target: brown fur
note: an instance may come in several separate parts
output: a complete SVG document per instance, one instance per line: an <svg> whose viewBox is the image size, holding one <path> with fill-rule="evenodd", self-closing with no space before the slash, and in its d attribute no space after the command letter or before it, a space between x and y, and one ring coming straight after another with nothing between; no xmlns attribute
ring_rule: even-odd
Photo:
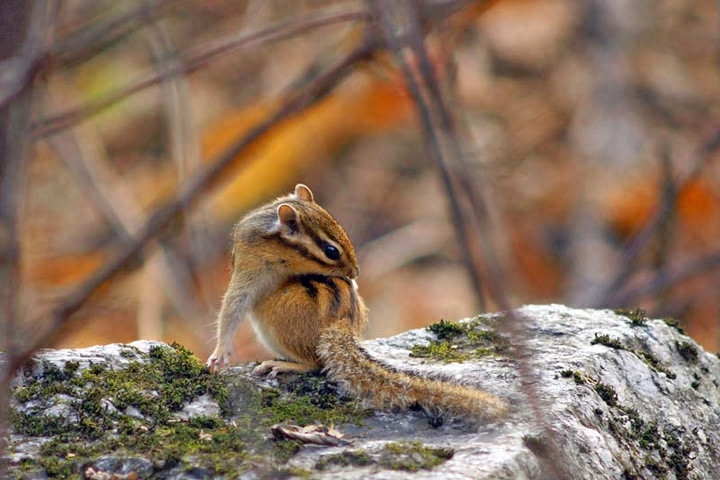
<svg viewBox="0 0 720 480"><path fill-rule="evenodd" d="M346 233L333 217L315 202L311 191L303 185L298 185L294 193L270 203L250 213L239 222L234 231L233 272L219 315L216 349L208 360L208 367L217 368L219 363L228 363L232 336L238 324L245 316L249 317L260 340L271 350L282 356L286 360L262 362L255 372L275 374L283 372L325 369L329 376L343 385L349 391L366 399L372 406L383 409L419 406L434 415L458 415L484 419L499 418L505 411L505 406L500 400L485 392L395 371L368 356L357 341L367 322L367 309L357 292L354 280L359 270L353 247Z"/></svg>
<svg viewBox="0 0 720 480"><path fill-rule="evenodd" d="M506 413L506 407L500 399L480 390L468 388L450 383L433 380L394 370L371 358L360 346L354 330L345 322L339 322L321 332L318 347L318 354L324 365L328 376L342 384L351 393L364 399L373 407L383 409L420 407L432 416L460 416L472 420L496 420Z"/></svg>

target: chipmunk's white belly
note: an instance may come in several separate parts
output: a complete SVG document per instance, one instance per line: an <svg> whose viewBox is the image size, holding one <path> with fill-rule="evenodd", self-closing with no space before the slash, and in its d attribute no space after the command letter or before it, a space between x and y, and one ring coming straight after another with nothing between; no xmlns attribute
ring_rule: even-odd
<svg viewBox="0 0 720 480"><path fill-rule="evenodd" d="M247 316L258 339L267 349L276 354L283 356L285 352L276 342L271 340L276 336L268 330L264 322L257 318L255 310L258 301L266 295L276 289L282 280L282 277L277 277L266 273L265 275L257 275L253 276L249 275L245 277L246 282L244 290L247 292L247 304L246 308Z"/></svg>
<svg viewBox="0 0 720 480"><path fill-rule="evenodd" d="M266 332L261 321L258 321L254 314L252 312L248 317L257 338L269 351L278 355L288 360L287 352L275 342L271 340L275 337L272 333Z"/></svg>

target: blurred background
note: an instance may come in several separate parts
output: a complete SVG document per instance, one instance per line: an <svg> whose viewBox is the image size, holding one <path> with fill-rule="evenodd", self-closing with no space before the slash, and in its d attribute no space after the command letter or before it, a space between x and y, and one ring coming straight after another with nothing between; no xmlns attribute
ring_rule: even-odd
<svg viewBox="0 0 720 480"><path fill-rule="evenodd" d="M720 169L717 150L720 125L720 7L712 0L501 0L428 25L425 43L458 126L467 183L475 185L488 207L487 235L493 240L509 304L560 303L577 306L643 308L651 318L673 317L707 350L720 350ZM365 2L256 0L156 1L63 0L54 13L54 62L36 83L33 95L33 141L19 191L20 279L17 286L19 329L31 335L53 305L61 302L135 233L155 209L169 201L208 163L267 116L282 97L356 45L364 27ZM304 183L349 232L361 262L360 290L371 310L368 338L389 335L435 322L473 316L480 311L449 217L448 202L419 127L415 107L391 54L361 63L334 89L254 142L201 198L76 312L55 346L72 347L146 339L178 341L204 359L213 348L214 320L229 278L230 233L233 223L249 209ZM292 22L338 17L353 11L357 17L301 29L289 38L259 41L213 54L211 46L273 26L286 33ZM236 361L268 358L245 324L236 336ZM180 75L171 73L180 65L193 65Z"/></svg>

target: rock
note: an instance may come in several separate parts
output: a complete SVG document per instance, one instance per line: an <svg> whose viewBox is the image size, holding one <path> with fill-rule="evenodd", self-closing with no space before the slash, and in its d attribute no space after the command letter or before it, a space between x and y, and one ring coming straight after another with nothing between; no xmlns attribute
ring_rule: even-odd
<svg viewBox="0 0 720 480"><path fill-rule="evenodd" d="M514 412L500 422L473 427L460 419L448 419L440 428L432 428L420 412L369 412L341 393L336 385L317 375L286 375L274 380L253 378L250 365L234 367L219 375L209 373L185 348L152 342L41 352L15 382L9 456L10 472L17 477L85 475L89 478L182 478L298 476L325 478L544 478L566 473L571 478L715 478L720 468L720 360L664 321L646 319L641 311L579 310L553 305L524 307L515 312L526 320L526 341L536 397L529 399L517 365L517 348L495 329L504 316L497 314L410 331L391 338L365 342L365 348L375 357L400 369L408 369L485 389L507 400ZM351 446L327 447L304 445L297 441L273 439L270 432L274 424L335 426L331 433L352 442ZM534 406L541 409L547 432L533 415Z"/></svg>
<svg viewBox="0 0 720 480"><path fill-rule="evenodd" d="M104 478L118 479L129 478L134 474L138 477L146 477L152 474L153 470L153 466L151 462L145 459L116 457L114 456L106 456L91 462L83 467L83 473L85 477L90 478L94 476L99 479L103 478L103 474L107 475Z"/></svg>

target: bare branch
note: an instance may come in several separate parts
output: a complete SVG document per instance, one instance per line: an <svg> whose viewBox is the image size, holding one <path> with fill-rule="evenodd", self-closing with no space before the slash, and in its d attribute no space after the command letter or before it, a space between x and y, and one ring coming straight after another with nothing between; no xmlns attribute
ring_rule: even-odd
<svg viewBox="0 0 720 480"><path fill-rule="evenodd" d="M464 262L471 277L479 303L484 306L482 294L482 281L480 275L480 263L471 242L467 224L464 220L461 204L456 192L450 170L441 145L441 140L433 126L431 106L426 102L421 88L409 66L403 54L401 44L395 33L388 9L390 5L378 0L372 0L371 4L381 22L381 26L388 46L393 52L405 78L407 86L415 103L424 136L430 150L430 155L437 168L450 204L451 220L457 235Z"/></svg>
<svg viewBox="0 0 720 480"><path fill-rule="evenodd" d="M112 259L92 275L72 292L55 308L44 317L49 319L48 325L26 348L9 359L5 381L39 349L49 344L68 320L98 288L125 268L134 257L184 209L191 205L225 170L241 152L279 123L309 106L333 88L351 72L351 68L354 64L371 56L375 50L366 42L321 74L304 89L290 94L286 100L279 105L275 112L216 157L214 161L194 178L189 181L175 198L156 210L138 231L133 242L121 247Z"/></svg>
<svg viewBox="0 0 720 480"><path fill-rule="evenodd" d="M0 16L3 16L2 29L0 36L0 107L4 109L6 105L21 95L33 84L34 80L46 64L46 45L50 43L51 31L46 25L55 25L59 7L59 2L52 0L45 0L30 6L37 11L43 11L39 22L43 22L43 26L34 25L29 32L22 31L25 25L26 17L14 2L5 2L0 5ZM19 39L24 39L22 44L18 46Z"/></svg>
<svg viewBox="0 0 720 480"><path fill-rule="evenodd" d="M666 269L668 264L673 233L676 223L677 211L674 209L667 214L658 228L657 239L657 246L655 250L653 261L655 271L662 272ZM668 146L666 145L661 152L660 158L662 178L660 187L662 190L662 201L667 201L666 199L671 196L676 195L677 187L673 173L673 167ZM665 299L663 295L657 299L661 310Z"/></svg>
<svg viewBox="0 0 720 480"><path fill-rule="evenodd" d="M20 0L5 2L0 7L0 28L5 41L0 47L0 77L4 78L10 73L10 82L0 86L0 187L0 332L0 347L10 357L16 350L16 310L19 296L21 247L18 232L18 210L21 200L26 156L31 145L29 131L36 71L30 66L43 50L52 33L57 12L57 3L50 1L37 2L30 4ZM0 384L0 458L5 458L6 439L10 385L9 362L4 367L3 378ZM4 477L3 472L0 465L0 476Z"/></svg>
<svg viewBox="0 0 720 480"><path fill-rule="evenodd" d="M386 45L374 29L367 29L361 44L309 83L299 81L309 76L305 72L294 84L298 87L288 94L273 113L220 154L196 176L186 183L176 197L154 211L137 232L133 241L120 247L114 257L99 269L67 296L43 318L49 319L47 327L23 350L10 359L6 380L39 349L47 345L58 336L61 329L69 319L100 286L129 266L131 262L147 245L149 241L157 235L181 212L190 205L217 180L245 149L271 130L274 126L311 105L334 89L351 71L354 64L369 59ZM193 58L195 63L171 74L185 73L188 68L195 68L212 56L228 51L232 48L295 35L320 26L351 20L366 20L371 17L365 10L313 17L305 20L279 23L255 33L228 40L216 50L207 48ZM158 82L164 75L156 75L147 81L151 83ZM446 9L447 15L453 13L455 9ZM60 129L60 124L54 124L53 130ZM432 20L442 20L441 16Z"/></svg>
<svg viewBox="0 0 720 480"><path fill-rule="evenodd" d="M720 146L720 129L718 129L712 137L697 149L695 160L691 169L671 183L675 186L665 192L654 214L644 227L623 249L618 265L620 266L615 276L608 284L593 304L597 307L606 306L610 304L620 304L615 296L627 282L634 270L635 262L639 254L662 226L670 213L675 207L678 195L686 185L697 178L713 154Z"/></svg>
<svg viewBox="0 0 720 480"><path fill-rule="evenodd" d="M110 106L128 97L160 82L166 77L191 73L206 65L210 61L222 55L230 53L238 49L253 47L265 43L289 38L322 27L352 21L367 20L367 13L362 10L346 11L317 14L309 14L293 20L278 22L257 31L229 36L195 49L177 62L170 70L149 75L115 91L100 99L88 102L70 110L39 121L34 127L33 136L44 137L83 121Z"/></svg>
<svg viewBox="0 0 720 480"><path fill-rule="evenodd" d="M119 208L122 203L109 198L103 191L102 185L107 184L106 168L99 166L97 161L94 166L86 158L74 132L69 130L61 132L57 135L49 138L48 143L62 163L64 164L89 200L91 205L95 208L108 223L120 242L125 243L131 241L131 228L127 225Z"/></svg>
<svg viewBox="0 0 720 480"><path fill-rule="evenodd" d="M169 126L169 136L168 140L171 159L176 169L179 184L184 183L188 172L201 165L199 141L193 128L189 102L190 94L184 76L169 74L179 64L177 53L167 32L161 21L150 23L147 30L155 61L162 76L161 89L164 99L166 121ZM151 257L145 274L151 277L150 282L160 280L177 313L189 323L209 318L210 308L203 312L196 296L191 294L192 283L187 280L193 278L192 263L173 254L169 245L161 244L161 255ZM163 327L160 315L139 315L137 320L138 332L150 332L154 330L153 334L141 334L139 338L161 338ZM184 211L185 225L181 233L192 240L195 236L187 233L191 226L189 211ZM141 300L140 312L143 312Z"/></svg>
<svg viewBox="0 0 720 480"><path fill-rule="evenodd" d="M91 204L100 214L110 226L120 244L128 244L134 241L134 234L142 223L141 215L142 209L135 201L132 194L122 181L114 174L111 167L99 152L93 152L93 148L88 148L88 140L80 143L71 129L48 138L47 141L58 157L67 168ZM161 267L156 268L155 280L165 279L165 287L176 310L186 319L198 318L199 311L190 301L192 297L186 291L175 293L183 285L180 279L188 277L185 272L171 271L170 262L171 253L169 247L163 246L160 259ZM174 265L174 269L179 269L179 265ZM162 272L161 277L158 272Z"/></svg>
<svg viewBox="0 0 720 480"><path fill-rule="evenodd" d="M693 277L705 274L720 267L720 252L685 261L686 262L671 266L657 273L639 285L617 294L615 302L619 305L623 305L634 304L643 298L652 297L657 295L680 283Z"/></svg>
<svg viewBox="0 0 720 480"><path fill-rule="evenodd" d="M52 46L49 55L52 68L65 67L78 63L97 54L118 40L131 34L146 25L151 23L164 16L186 1L184 0L153 0L141 2L138 6L126 12L106 18L95 20L85 26L74 29L71 33L56 40Z"/></svg>
<svg viewBox="0 0 720 480"><path fill-rule="evenodd" d="M427 92L427 100L407 61L403 55L402 46L395 32L387 4L381 0L372 0L372 5L380 21L388 46L392 51L403 73L408 88L416 105L423 133L429 147L431 156L439 172L450 203L452 222L479 300L483 303L482 261L477 247L479 244L490 275L485 276L485 283L492 279L488 285L493 298L506 313L500 327L512 336L515 364L525 393L530 402L536 422L544 432L552 452L559 458L559 447L545 416L535 388L536 376L531 364L532 352L526 347L521 319L511 309L500 280L500 270L492 244L481 229L474 228L462 203L449 163L450 158L457 164L461 164L462 155L454 120L446 104L423 40L419 21L420 15L410 3L399 15L402 19L409 19L409 25L404 25L409 31L408 40L419 62L420 76ZM569 478L562 465L557 462L551 466L554 478ZM484 208L475 197L473 205L478 223L482 224ZM466 194L469 198L473 193L472 185L464 184ZM435 124L435 117L440 119L439 129ZM449 150L446 156L443 147Z"/></svg>

